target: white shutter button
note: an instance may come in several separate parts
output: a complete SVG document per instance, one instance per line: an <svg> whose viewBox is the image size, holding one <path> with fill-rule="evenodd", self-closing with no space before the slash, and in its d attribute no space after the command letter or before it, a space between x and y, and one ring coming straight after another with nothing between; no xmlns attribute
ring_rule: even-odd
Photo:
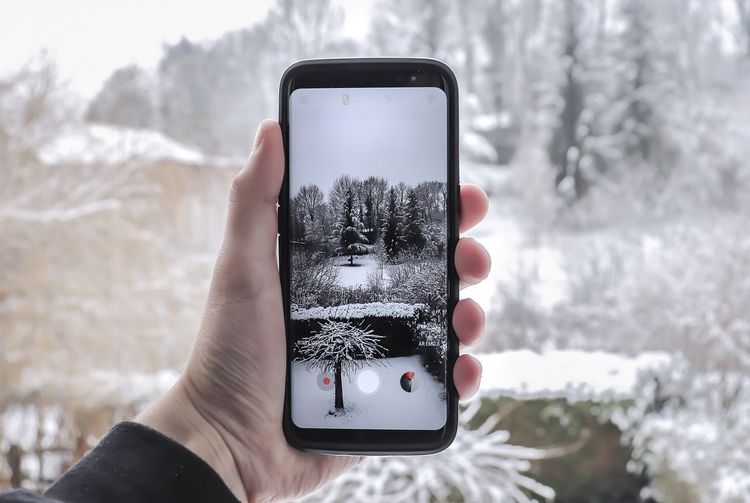
<svg viewBox="0 0 750 503"><path fill-rule="evenodd" d="M356 380L358 388L360 389L360 391L366 394L370 394L374 392L378 389L380 382L378 375L375 371L367 369L361 371L358 375Z"/></svg>

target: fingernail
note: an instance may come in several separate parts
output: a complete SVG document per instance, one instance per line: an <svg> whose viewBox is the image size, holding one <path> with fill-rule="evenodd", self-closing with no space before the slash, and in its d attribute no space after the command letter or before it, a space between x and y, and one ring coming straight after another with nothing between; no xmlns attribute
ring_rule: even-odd
<svg viewBox="0 0 750 503"><path fill-rule="evenodd" d="M258 127L255 137L252 149L252 151L256 151L259 148L263 138L263 123L261 123Z"/></svg>

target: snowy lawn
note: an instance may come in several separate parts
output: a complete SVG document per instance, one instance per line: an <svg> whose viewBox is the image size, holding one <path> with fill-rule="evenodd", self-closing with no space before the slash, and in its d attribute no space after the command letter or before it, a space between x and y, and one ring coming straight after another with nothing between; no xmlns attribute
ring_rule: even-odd
<svg viewBox="0 0 750 503"><path fill-rule="evenodd" d="M337 282L340 286L347 287L367 286L368 278L368 274L375 273L379 265L377 256L373 254L366 255L354 256L354 265L351 265L348 256L340 256L329 259L333 264L337 266L338 276ZM387 278L387 271L383 270L384 278Z"/></svg>
<svg viewBox="0 0 750 503"><path fill-rule="evenodd" d="M419 356L380 359L381 364L367 364L349 377L343 377L343 397L346 413L335 416L328 413L334 409L334 389L325 391L318 386L319 371L315 369L308 371L304 363L292 362L292 388L293 404L292 417L297 426L311 428L417 429L438 429L445 424L446 406L441 394L444 388L425 369ZM369 370L374 371L379 378L379 387L370 394L362 392L357 384L358 375ZM403 390L400 385L401 376L408 371L415 371L415 389L410 393Z"/></svg>

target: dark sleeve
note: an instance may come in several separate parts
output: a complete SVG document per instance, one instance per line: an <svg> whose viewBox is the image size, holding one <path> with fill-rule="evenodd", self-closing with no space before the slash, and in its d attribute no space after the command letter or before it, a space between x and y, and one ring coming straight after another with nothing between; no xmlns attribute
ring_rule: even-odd
<svg viewBox="0 0 750 503"><path fill-rule="evenodd" d="M164 502L195 502L238 503L236 499L215 471L203 460L183 446L156 431L136 423L124 422L115 426L94 449L66 473L42 496L18 491L0 495L0 503L78 503L101 502L113 503Z"/></svg>

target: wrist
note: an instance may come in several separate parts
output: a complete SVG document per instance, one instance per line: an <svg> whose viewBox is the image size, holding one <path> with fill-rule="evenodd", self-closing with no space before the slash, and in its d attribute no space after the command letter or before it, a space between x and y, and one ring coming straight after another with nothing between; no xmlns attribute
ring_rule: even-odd
<svg viewBox="0 0 750 503"><path fill-rule="evenodd" d="M164 395L153 402L136 417L134 421L149 427L174 440L204 460L221 478L237 499L244 503L248 501L247 494L232 454L217 429L204 418L192 403L180 380Z"/></svg>

